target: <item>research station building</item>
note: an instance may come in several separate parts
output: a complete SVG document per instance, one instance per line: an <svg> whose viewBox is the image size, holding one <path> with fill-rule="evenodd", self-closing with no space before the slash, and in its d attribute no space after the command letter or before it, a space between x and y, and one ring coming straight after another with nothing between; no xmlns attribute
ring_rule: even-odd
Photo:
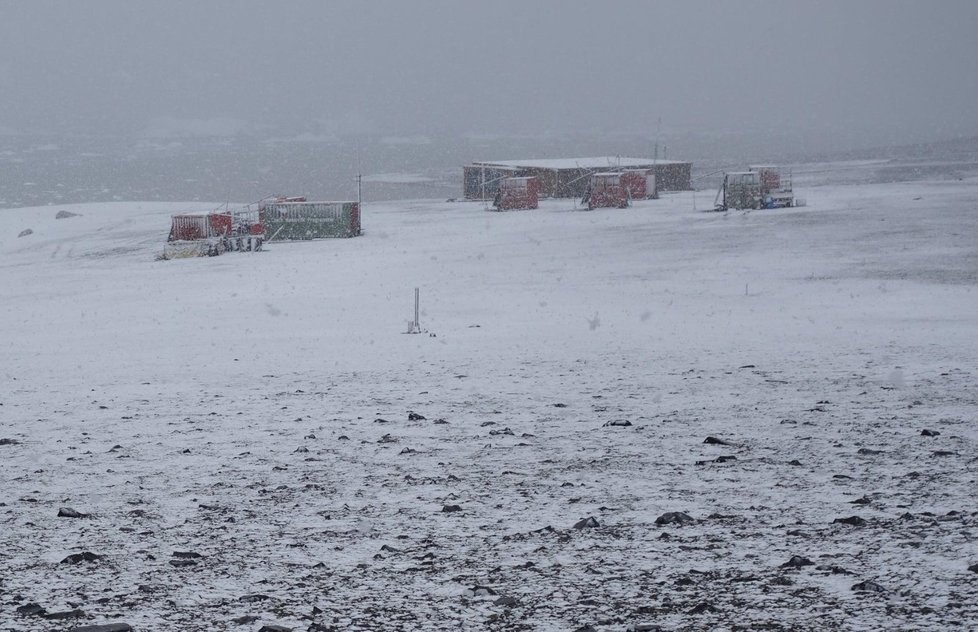
<svg viewBox="0 0 978 632"><path fill-rule="evenodd" d="M583 197L591 175L596 173L638 169L650 170L655 174L658 191L691 190L691 162L610 156L602 157L531 160L513 160L486 162L474 162L463 167L463 194L466 199L493 199L499 189L499 182L505 177L538 177L540 197L568 198Z"/></svg>

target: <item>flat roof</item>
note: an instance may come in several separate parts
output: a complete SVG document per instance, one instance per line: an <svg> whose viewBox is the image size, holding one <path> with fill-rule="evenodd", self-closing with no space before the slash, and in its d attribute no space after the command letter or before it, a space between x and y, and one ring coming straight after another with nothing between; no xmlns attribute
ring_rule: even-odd
<svg viewBox="0 0 978 632"><path fill-rule="evenodd" d="M512 160L498 161L481 161L473 162L471 166L553 169L557 170L566 169L598 169L648 166L662 164L692 164L687 161L663 160L662 159L608 156L604 157L594 157L547 159Z"/></svg>
<svg viewBox="0 0 978 632"><path fill-rule="evenodd" d="M267 202L265 206L297 206L321 204L352 204L357 202L350 200L345 201L327 200L310 200L308 201L300 202L296 201L286 202Z"/></svg>

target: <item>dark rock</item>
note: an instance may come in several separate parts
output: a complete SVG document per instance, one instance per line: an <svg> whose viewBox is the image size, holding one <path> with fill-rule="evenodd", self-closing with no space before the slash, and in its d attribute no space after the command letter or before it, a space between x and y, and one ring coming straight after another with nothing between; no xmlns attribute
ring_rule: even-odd
<svg viewBox="0 0 978 632"><path fill-rule="evenodd" d="M676 524L681 526L687 524L695 522L695 519L688 515L682 512L668 512L658 517L655 521L655 524L660 525Z"/></svg>
<svg viewBox="0 0 978 632"><path fill-rule="evenodd" d="M920 434L923 436L933 437L938 436L942 433L938 431L927 429L923 429Z"/></svg>
<svg viewBox="0 0 978 632"><path fill-rule="evenodd" d="M833 523L846 524L852 526L863 526L867 524L866 520L856 515L845 518L838 518L833 521Z"/></svg>
<svg viewBox="0 0 978 632"><path fill-rule="evenodd" d="M627 420L615 419L617 420L611 420L603 424L603 426L608 427L628 427L633 426L631 422Z"/></svg>
<svg viewBox="0 0 978 632"><path fill-rule="evenodd" d="M491 430L489 433L490 436L508 435L512 436L515 433L509 428L507 427L501 430Z"/></svg>
<svg viewBox="0 0 978 632"><path fill-rule="evenodd" d="M634 624L626 628L626 632L662 632L662 627L656 624Z"/></svg>
<svg viewBox="0 0 978 632"><path fill-rule="evenodd" d="M557 408L566 408L567 406L566 404L562 403L554 403L553 406Z"/></svg>
<svg viewBox="0 0 978 632"><path fill-rule="evenodd" d="M81 552L69 555L61 561L61 563L70 564L77 564L83 562L94 562L99 560L100 556L88 551Z"/></svg>
<svg viewBox="0 0 978 632"><path fill-rule="evenodd" d="M834 479L851 480L852 480L852 477L847 475L841 474L835 474L831 477Z"/></svg>
<svg viewBox="0 0 978 632"><path fill-rule="evenodd" d="M409 447L404 447L400 452L399 454L410 454L417 453L417 450L414 449Z"/></svg>
<svg viewBox="0 0 978 632"><path fill-rule="evenodd" d="M441 511L444 513L462 512L462 509L460 505L444 505Z"/></svg>
<svg viewBox="0 0 978 632"><path fill-rule="evenodd" d="M84 514L72 508L68 507L60 507L57 515L58 517L79 518L84 518L88 517L88 514Z"/></svg>
<svg viewBox="0 0 978 632"><path fill-rule="evenodd" d="M69 632L131 632L132 628L129 624L122 622L116 622L116 623L93 625L89 625L72 628Z"/></svg>
<svg viewBox="0 0 978 632"><path fill-rule="evenodd" d="M956 456L957 454L956 452L947 450L937 450L932 453L934 457L939 457Z"/></svg>
<svg viewBox="0 0 978 632"><path fill-rule="evenodd" d="M426 417L417 413L409 411L408 416L408 420L411 421L417 421L426 420Z"/></svg>
<svg viewBox="0 0 978 632"><path fill-rule="evenodd" d="M173 551L172 556L176 558L185 559L196 559L204 557L197 552L189 551Z"/></svg>
<svg viewBox="0 0 978 632"><path fill-rule="evenodd" d="M46 613L41 615L44 618L50 620L61 620L73 618L80 618L85 616L85 612L80 609L75 609L68 611L63 611Z"/></svg>
<svg viewBox="0 0 978 632"><path fill-rule="evenodd" d="M883 593L887 591L883 586L870 580L866 580L855 584L851 588L852 591L861 592L866 592Z"/></svg>
<svg viewBox="0 0 978 632"><path fill-rule="evenodd" d="M866 505L871 504L871 500L868 496L865 496L849 502L851 504Z"/></svg>
<svg viewBox="0 0 978 632"><path fill-rule="evenodd" d="M46 609L38 604L34 603L29 603L16 608L16 613L23 616L34 616L43 615L46 611Z"/></svg>
<svg viewBox="0 0 978 632"><path fill-rule="evenodd" d="M271 599L269 595L255 593L257 594L251 594L245 595L239 598L239 601L247 603L254 603Z"/></svg>
<svg viewBox="0 0 978 632"><path fill-rule="evenodd" d="M595 528L600 526L597 520L593 517L588 517L575 523L573 526L574 529Z"/></svg>
<svg viewBox="0 0 978 632"><path fill-rule="evenodd" d="M374 423L381 423L383 424L390 423L389 420L388 420L381 418L376 418L374 421Z"/></svg>
<svg viewBox="0 0 978 632"><path fill-rule="evenodd" d="M718 612L718 609L711 604L707 602L701 602L689 610L687 614L700 614L708 612Z"/></svg>
<svg viewBox="0 0 978 632"><path fill-rule="evenodd" d="M777 576L770 581L770 585L787 586L794 585L794 581L787 577L783 576Z"/></svg>
<svg viewBox="0 0 978 632"><path fill-rule="evenodd" d="M799 460L795 459L792 459L794 460L788 462L788 465L797 466L802 466L802 464Z"/></svg>
<svg viewBox="0 0 978 632"><path fill-rule="evenodd" d="M381 546L381 551L386 552L394 553L398 553L402 552L401 550L391 546L385 544Z"/></svg>
<svg viewBox="0 0 978 632"><path fill-rule="evenodd" d="M835 565L821 565L816 567L816 570L827 571L833 574L852 575L853 573L839 566Z"/></svg>
<svg viewBox="0 0 978 632"><path fill-rule="evenodd" d="M293 628L286 627L281 625L273 624L265 625L260 628L258 632L291 632Z"/></svg>
<svg viewBox="0 0 978 632"><path fill-rule="evenodd" d="M714 461L717 463L723 463L735 461L738 459L735 456L729 455L718 456Z"/></svg>
<svg viewBox="0 0 978 632"><path fill-rule="evenodd" d="M195 566L197 565L197 561L193 559L169 559L169 564L174 567L179 568Z"/></svg>
<svg viewBox="0 0 978 632"><path fill-rule="evenodd" d="M235 623L240 624L248 624L257 621L259 617L252 615L244 615L231 620Z"/></svg>
<svg viewBox="0 0 978 632"><path fill-rule="evenodd" d="M800 568L806 566L811 566L815 563L804 557L795 555L790 558L787 562L781 565L784 568Z"/></svg>
<svg viewBox="0 0 978 632"><path fill-rule="evenodd" d="M437 425L444 425L449 423L447 420L443 419L435 419L433 423Z"/></svg>
<svg viewBox="0 0 978 632"><path fill-rule="evenodd" d="M500 606L511 607L518 605L518 602L516 598L509 596L502 596L493 601L494 605Z"/></svg>
<svg viewBox="0 0 978 632"><path fill-rule="evenodd" d="M79 214L64 210L60 210L55 214L55 219L63 219L80 216Z"/></svg>
<svg viewBox="0 0 978 632"><path fill-rule="evenodd" d="M18 234L18 238L24 237L33 234L33 230L29 228L22 231Z"/></svg>
<svg viewBox="0 0 978 632"><path fill-rule="evenodd" d="M0 438L0 446L7 445L16 445L20 443L18 440L9 438Z"/></svg>
<svg viewBox="0 0 978 632"><path fill-rule="evenodd" d="M584 625L577 628L572 632L597 632L596 628L590 625Z"/></svg>
<svg viewBox="0 0 978 632"><path fill-rule="evenodd" d="M856 452L861 455L878 455L883 453L883 450L878 450L867 448L861 448Z"/></svg>
<svg viewBox="0 0 978 632"><path fill-rule="evenodd" d="M968 569L971 573L972 572L978 573L978 563L969 566Z"/></svg>
<svg viewBox="0 0 978 632"><path fill-rule="evenodd" d="M474 597L491 596L497 595L496 591L490 587L479 585L474 585L473 587L466 590L466 595L470 597Z"/></svg>
<svg viewBox="0 0 978 632"><path fill-rule="evenodd" d="M709 436L704 440L703 444L720 445L729 446L733 444L726 441L713 436Z"/></svg>

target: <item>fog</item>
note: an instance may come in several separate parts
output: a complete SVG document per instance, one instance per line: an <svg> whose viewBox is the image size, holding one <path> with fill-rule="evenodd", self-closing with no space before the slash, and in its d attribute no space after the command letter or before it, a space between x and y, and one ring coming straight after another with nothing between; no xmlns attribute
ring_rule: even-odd
<svg viewBox="0 0 978 632"><path fill-rule="evenodd" d="M160 133L166 129L216 133L281 129L318 134L373 133L400 135L528 135L591 131L654 133L660 118L664 129L697 132L765 131L826 134L840 144L898 142L978 133L978 75L972 66L978 49L978 3L967 1L932 3L883 1L786 3L780 2L647 2L573 3L561 1L424 2L143 2L97 0L89 3L3 1L0 25L0 125L8 131L140 134Z"/></svg>
<svg viewBox="0 0 978 632"><path fill-rule="evenodd" d="M0 206L108 199L206 199L340 188L348 196L356 155L364 159L366 173L409 172L424 174L432 186L409 190L410 196L450 196L458 187L459 165L470 160L603 154L652 154L657 146L706 170L710 164L803 157L978 136L978 74L972 69L978 48L978 3L968 0L932 3L885 1L784 3L775 1L575 3L555 0L474 2L172 2L93 1L85 3L0 0L0 167ZM372 186L366 197L390 197L406 193Z"/></svg>

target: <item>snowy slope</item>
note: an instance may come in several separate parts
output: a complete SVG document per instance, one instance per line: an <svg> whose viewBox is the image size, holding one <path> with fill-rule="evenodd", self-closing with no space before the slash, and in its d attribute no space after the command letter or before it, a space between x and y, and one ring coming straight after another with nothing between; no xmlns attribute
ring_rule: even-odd
<svg viewBox="0 0 978 632"><path fill-rule="evenodd" d="M776 211L704 213L713 195L682 193L620 209L581 211L568 201L544 201L539 211L491 213L478 204L413 201L367 206L363 238L273 245L264 253L157 262L171 213L209 206L124 203L6 210L1 240L0 437L16 441L0 447L0 630L48 630L122 619L138 630L248 630L275 623L295 629L620 629L644 623L677 630L769 625L774 629L941 629L978 618L974 500L978 400L978 180L905 184L819 187L804 192L810 206ZM27 602L84 616L54 621L14 612ZM421 288L423 335L404 335L415 287ZM657 526L656 517L676 510L696 519L686 526ZM102 557L76 565L60 561L83 550ZM850 590L864 579L879 583L883 594ZM781 569L793 554L811 559L813 566ZM85 518L56 517L61 506L93 515ZM854 514L868 521L861 527L832 522ZM182 567L174 551L200 553ZM490 587L497 595L469 596L476 585ZM575 529L589 515L601 526ZM703 444L710 435L732 445ZM59 209L81 214L56 220Z"/></svg>

